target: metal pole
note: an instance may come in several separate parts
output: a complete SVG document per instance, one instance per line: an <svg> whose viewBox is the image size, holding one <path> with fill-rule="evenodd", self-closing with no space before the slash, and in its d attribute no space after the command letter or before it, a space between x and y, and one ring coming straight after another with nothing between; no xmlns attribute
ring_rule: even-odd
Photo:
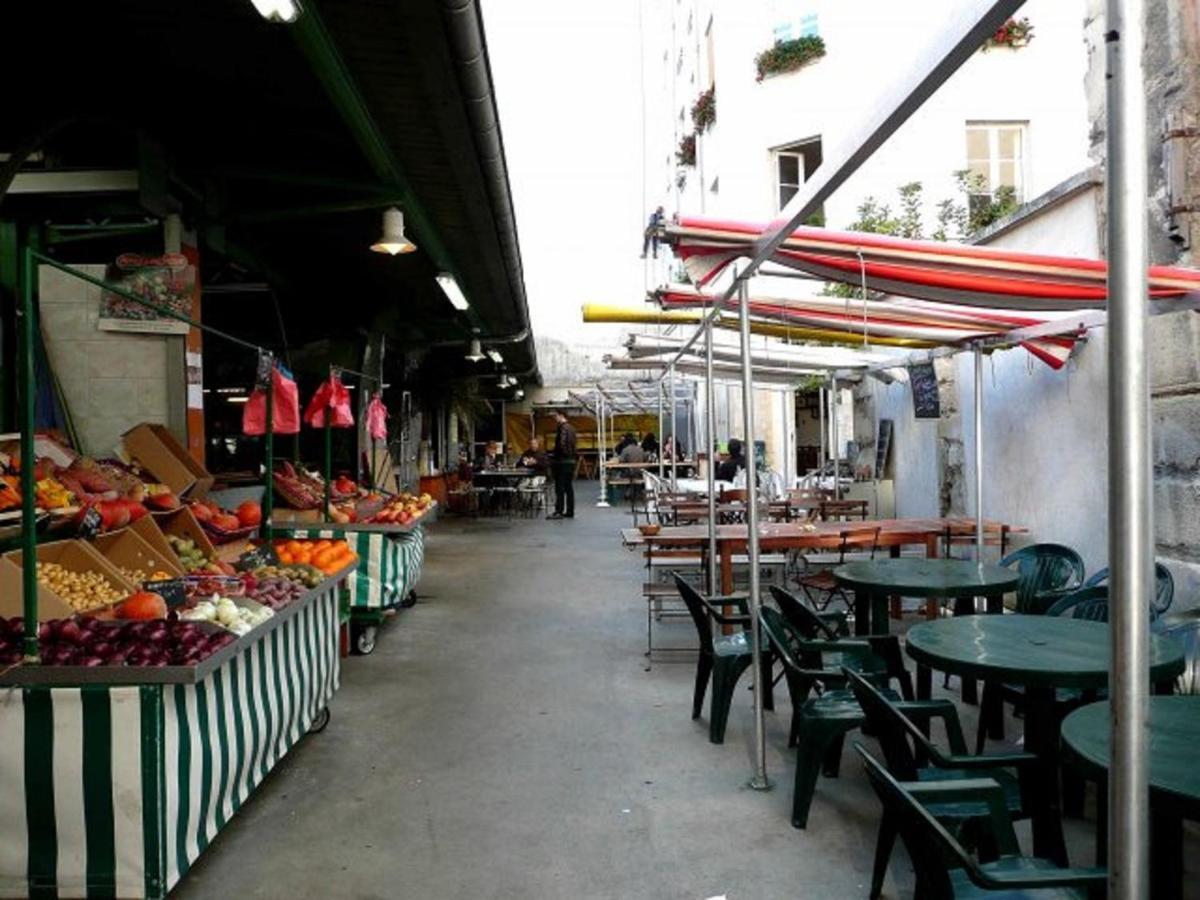
<svg viewBox="0 0 1200 900"><path fill-rule="evenodd" d="M749 590L748 607L751 621L748 631L751 639L752 659L752 680L754 708L755 772L750 784L753 789L766 790L770 787L766 772L765 745L765 729L763 713L763 689L759 620L759 551L758 512L753 395L753 374L751 353L748 290L744 280L739 286L740 300L743 402L743 422L749 454L746 463L746 480L747 548L749 575Z"/></svg>
<svg viewBox="0 0 1200 900"><path fill-rule="evenodd" d="M657 382L658 406L658 438L659 442L658 463L658 476L661 481L664 477L664 464L662 450L662 443L665 439L663 430L664 420L664 414L663 393L664 387L662 379Z"/></svg>
<svg viewBox="0 0 1200 900"><path fill-rule="evenodd" d="M596 506L600 508L609 508L607 497L606 465L607 443L605 439L604 400L603 394L597 389L596 409L597 435L598 444L597 451L599 475L599 496Z"/></svg>
<svg viewBox="0 0 1200 900"><path fill-rule="evenodd" d="M24 646L24 659L35 664L39 659L38 626L38 587L36 566L35 453L34 445L35 417L34 324L33 296L36 274L33 251L27 246L24 251L24 274L20 315L20 363L21 433L20 437L22 512L22 567Z"/></svg>
<svg viewBox="0 0 1200 900"><path fill-rule="evenodd" d="M820 432L819 447L819 462L818 473L823 473L827 458L826 451L827 438L826 429L826 410L827 396L825 387L818 388L819 398L818 406L819 414L819 428ZM818 480L819 485L819 475Z"/></svg>
<svg viewBox="0 0 1200 900"><path fill-rule="evenodd" d="M977 562L983 563L984 549L983 485L983 358L982 347L976 343L974 350L974 429L975 451L975 483L976 501L975 505L976 533L975 538Z"/></svg>
<svg viewBox="0 0 1200 900"><path fill-rule="evenodd" d="M274 404L274 356L268 353L269 373L265 392L266 422L264 436L264 456L265 464L263 510L262 508L263 536L265 540L270 541L272 537L271 519L273 512L274 424L273 420Z"/></svg>
<svg viewBox="0 0 1200 900"><path fill-rule="evenodd" d="M324 509L322 513L322 520L328 522L330 518L332 469L332 430L331 426L332 412L328 406L324 411L324 478L325 482L324 489Z"/></svg>
<svg viewBox="0 0 1200 900"><path fill-rule="evenodd" d="M831 376L830 401L831 439L831 452L833 463L834 487L834 499L840 499L840 446L838 428L838 414L839 394L837 378Z"/></svg>
<svg viewBox="0 0 1200 900"><path fill-rule="evenodd" d="M1107 0L1106 40L1107 46L1107 140L1108 354L1108 462L1111 660L1110 667L1111 729L1108 848L1108 895L1115 900L1143 900L1150 896L1147 751L1149 674L1147 599L1153 592L1153 548L1151 434L1146 343L1147 287L1147 127L1143 57L1145 0Z"/></svg>
<svg viewBox="0 0 1200 900"><path fill-rule="evenodd" d="M668 391L670 395L670 418L672 449L671 466L671 486L673 492L677 490L677 467L676 462L679 451L676 433L677 423L677 401L675 387L675 368L673 364L669 370Z"/></svg>
<svg viewBox="0 0 1200 900"><path fill-rule="evenodd" d="M713 325L711 321L706 326L705 380L706 388L707 452L708 457L707 474L708 525L708 583L710 593L714 595L720 592L718 575L716 531L716 495L715 478L717 435L713 376L712 333Z"/></svg>

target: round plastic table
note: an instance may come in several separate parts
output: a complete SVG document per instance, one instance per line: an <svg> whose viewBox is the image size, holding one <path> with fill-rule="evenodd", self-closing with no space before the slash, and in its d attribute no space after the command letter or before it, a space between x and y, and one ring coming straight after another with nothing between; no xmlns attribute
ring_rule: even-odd
<svg viewBox="0 0 1200 900"><path fill-rule="evenodd" d="M1060 741L1059 724L1055 710L1056 688L1100 689L1108 683L1109 625L1060 617L1013 615L983 615L950 618L916 625L907 633L906 653L926 668L991 682L1020 685L1025 688L1025 749L1041 758L1036 795L1040 801L1032 818L1035 855L1067 865L1061 825L1060 795L1057 774ZM1151 683L1168 683L1184 670L1183 648L1175 639L1152 634L1149 649ZM918 692L927 694L929 685L918 685Z"/></svg>
<svg viewBox="0 0 1200 900"><path fill-rule="evenodd" d="M887 603L890 596L909 596L941 598L984 597L988 599L988 612L1000 612L1003 594L1016 588L1018 581L1018 572L997 566L962 560L930 558L891 558L851 562L834 569L837 582L855 591L855 629L857 634L886 634L889 629Z"/></svg>
<svg viewBox="0 0 1200 900"><path fill-rule="evenodd" d="M1196 766L1196 755L1200 742L1200 696L1154 696L1149 699L1150 725L1148 736L1148 776L1151 794L1152 836L1152 897L1169 899L1182 897L1182 819L1200 820L1200 771ZM1061 730L1064 754L1103 786L1106 782L1109 763L1110 727L1110 704L1106 701L1082 707L1065 718ZM1103 860L1105 828L1098 831L1098 857ZM1098 808L1105 809L1102 799Z"/></svg>

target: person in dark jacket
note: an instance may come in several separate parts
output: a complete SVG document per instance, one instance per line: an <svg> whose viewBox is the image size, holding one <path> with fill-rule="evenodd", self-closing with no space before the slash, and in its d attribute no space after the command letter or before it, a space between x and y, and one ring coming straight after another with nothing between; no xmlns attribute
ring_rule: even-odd
<svg viewBox="0 0 1200 900"><path fill-rule="evenodd" d="M545 474L548 466L547 456L541 449L540 438L532 437L527 448L518 460L518 467L531 469L537 474Z"/></svg>
<svg viewBox="0 0 1200 900"><path fill-rule="evenodd" d="M745 468L746 463L742 441L732 437L728 443L728 456L717 468L714 479L729 482L733 482L736 478L738 471Z"/></svg>
<svg viewBox="0 0 1200 900"><path fill-rule="evenodd" d="M565 414L557 410L554 414L556 420L555 445L552 451L552 468L555 486L555 511L546 518L553 519L574 518L574 491L573 484L576 465L577 445L577 436L575 428L570 424Z"/></svg>
<svg viewBox="0 0 1200 900"><path fill-rule="evenodd" d="M659 445L654 433L648 432L643 438L641 445L643 451L649 455L654 455L658 453Z"/></svg>

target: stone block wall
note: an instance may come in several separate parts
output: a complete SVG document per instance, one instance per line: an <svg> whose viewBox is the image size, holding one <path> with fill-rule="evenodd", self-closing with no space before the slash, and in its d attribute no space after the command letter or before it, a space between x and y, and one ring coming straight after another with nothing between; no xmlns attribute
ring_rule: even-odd
<svg viewBox="0 0 1200 900"><path fill-rule="evenodd" d="M100 457L111 455L123 432L142 421L169 423L168 368L168 341L182 341L180 337L99 331L97 325L101 289L51 267L39 267L39 297L42 330L49 358L79 434L82 452ZM95 277L104 277L104 264L78 267Z"/></svg>

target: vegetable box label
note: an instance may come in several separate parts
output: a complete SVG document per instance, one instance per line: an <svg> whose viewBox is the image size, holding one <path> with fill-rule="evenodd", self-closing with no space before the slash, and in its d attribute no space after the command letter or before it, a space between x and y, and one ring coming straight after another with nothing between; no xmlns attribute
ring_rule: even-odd
<svg viewBox="0 0 1200 900"><path fill-rule="evenodd" d="M144 590L159 594L164 599L169 609L184 605L188 599L187 582L185 578L174 578L161 580L144 582L143 586Z"/></svg>
<svg viewBox="0 0 1200 900"><path fill-rule="evenodd" d="M247 552L234 561L234 567L239 571L252 571L261 567L279 565L279 559L272 544L266 543L252 550Z"/></svg>

